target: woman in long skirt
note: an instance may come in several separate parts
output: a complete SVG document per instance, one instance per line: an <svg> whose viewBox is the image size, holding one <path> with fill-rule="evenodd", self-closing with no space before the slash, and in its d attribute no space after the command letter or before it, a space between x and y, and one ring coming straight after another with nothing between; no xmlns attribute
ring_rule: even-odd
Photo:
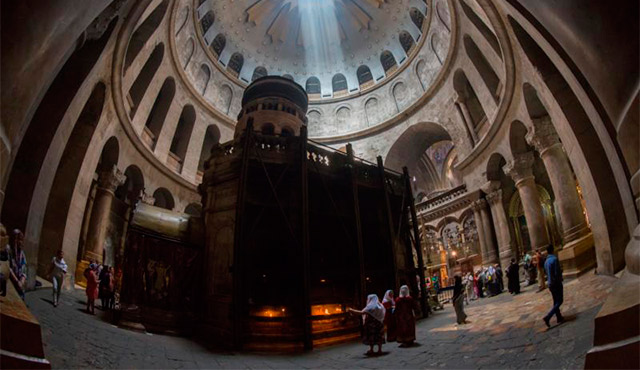
<svg viewBox="0 0 640 370"><path fill-rule="evenodd" d="M410 295L409 289L407 285L403 285L400 289L399 296L396 300L396 307L395 311L396 321L396 340L401 343L401 347L407 347L412 345L416 338L415 335L415 317L414 312L417 307L417 302Z"/></svg>
<svg viewBox="0 0 640 370"><path fill-rule="evenodd" d="M367 299L367 305L361 310L348 309L350 312L363 315L364 325L364 331L363 344L371 346L366 355L369 356L376 354L373 350L374 345L378 345L377 355L382 354L381 346L385 343L384 334L384 323L383 325L386 310L379 300L378 296L374 294L370 294Z"/></svg>
<svg viewBox="0 0 640 370"><path fill-rule="evenodd" d="M454 279L455 283L454 284L454 291L452 300L456 314L456 320L458 324L466 324L467 322L466 320L467 316L463 310L464 298L464 291L461 277L457 274Z"/></svg>
<svg viewBox="0 0 640 370"><path fill-rule="evenodd" d="M396 320L394 312L395 308L394 294L393 290L387 290L383 299L382 303L386 311L385 315L384 322L386 328L387 338L387 342L392 342L396 341Z"/></svg>

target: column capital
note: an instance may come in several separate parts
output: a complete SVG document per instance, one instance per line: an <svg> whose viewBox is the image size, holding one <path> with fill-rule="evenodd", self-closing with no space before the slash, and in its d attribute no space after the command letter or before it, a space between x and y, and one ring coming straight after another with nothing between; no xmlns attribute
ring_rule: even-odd
<svg viewBox="0 0 640 370"><path fill-rule="evenodd" d="M486 204L487 204L486 200L481 198L471 203L471 207L473 211L479 211L486 208Z"/></svg>
<svg viewBox="0 0 640 370"><path fill-rule="evenodd" d="M498 189L486 195L486 197L487 201L491 204L499 204L502 200L502 189Z"/></svg>
<svg viewBox="0 0 640 370"><path fill-rule="evenodd" d="M532 169L534 160L533 152L525 152L527 153L519 154L515 155L513 159L507 162L505 166L503 166L503 171L512 178L516 182L516 186L523 181L534 177Z"/></svg>
<svg viewBox="0 0 640 370"><path fill-rule="evenodd" d="M145 189L142 189L140 192L139 197L140 201L145 204L152 205L155 203L155 199L153 196L146 193Z"/></svg>
<svg viewBox="0 0 640 370"><path fill-rule="evenodd" d="M546 151L552 147L560 144L560 141L556 131L549 117L547 116L533 120L533 126L530 128L525 136L526 141L536 149L541 155Z"/></svg>
<svg viewBox="0 0 640 370"><path fill-rule="evenodd" d="M98 187L110 192L114 192L118 186L124 184L126 180L126 176L114 165L111 169L101 172L98 179Z"/></svg>

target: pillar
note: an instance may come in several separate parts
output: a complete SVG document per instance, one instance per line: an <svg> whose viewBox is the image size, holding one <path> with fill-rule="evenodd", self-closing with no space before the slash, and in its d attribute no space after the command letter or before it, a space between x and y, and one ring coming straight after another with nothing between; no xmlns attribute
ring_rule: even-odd
<svg viewBox="0 0 640 370"><path fill-rule="evenodd" d="M109 224L109 219L111 207L115 194L116 188L124 183L126 177L115 165L109 170L104 171L99 175L97 188L88 231L88 237L83 260L94 260L99 263L103 263L103 250Z"/></svg>
<svg viewBox="0 0 640 370"><path fill-rule="evenodd" d="M475 130L472 118L469 111L465 101L462 97L458 95L455 103L458 108L461 115L464 123L474 144L474 145L478 143L479 139Z"/></svg>
<svg viewBox="0 0 640 370"><path fill-rule="evenodd" d="M489 264L496 263L497 261L493 239L493 235L491 231L491 221L490 221L486 206L486 202L484 199L480 199L472 203L472 209L474 213L474 217L478 233L482 256L483 264Z"/></svg>
<svg viewBox="0 0 640 370"><path fill-rule="evenodd" d="M486 198L489 204L498 241L499 258L501 266L504 268L509 267L510 259L514 257L512 249L511 236L507 219L502 200L502 189L497 189L487 194Z"/></svg>
<svg viewBox="0 0 640 370"><path fill-rule="evenodd" d="M554 199L562 233L563 244L559 253L561 261L565 260L564 268L568 276L576 275L589 269L595 265L595 254L593 236L590 231L585 218L571 167L550 119L547 115L546 117L534 120L533 128L526 134L526 140L538 151L547 171L554 195Z"/></svg>
<svg viewBox="0 0 640 370"><path fill-rule="evenodd" d="M503 168L504 172L513 179L518 190L520 196L524 211L530 238L533 250L544 249L549 243L549 238L547 232L543 213L539 195L532 171L534 159L533 152L527 152L527 153L515 155Z"/></svg>

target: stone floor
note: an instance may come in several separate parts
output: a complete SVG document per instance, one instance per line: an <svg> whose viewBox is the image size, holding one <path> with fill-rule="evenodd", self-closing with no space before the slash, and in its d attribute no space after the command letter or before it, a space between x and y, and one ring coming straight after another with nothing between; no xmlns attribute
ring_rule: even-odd
<svg viewBox="0 0 640 370"><path fill-rule="evenodd" d="M136 332L118 328L103 320L101 311L96 317L84 313L84 293L78 290L63 296L61 304L55 309L51 304L50 289L40 289L27 295L27 304L41 323L46 355L54 368L240 368L248 369L353 368L543 368L583 368L585 354L591 348L593 335L593 320L616 278L588 274L565 285L565 303L561 309L569 322L547 330L541 318L552 305L549 291L535 292L534 286L525 288L522 294L514 297L506 293L472 302L465 308L471 324L456 326L451 305L417 324L417 344L410 348L399 348L396 343L384 345L384 356L369 358L363 355L367 348L359 343L350 343L296 355L270 355L211 351L186 338Z"/></svg>

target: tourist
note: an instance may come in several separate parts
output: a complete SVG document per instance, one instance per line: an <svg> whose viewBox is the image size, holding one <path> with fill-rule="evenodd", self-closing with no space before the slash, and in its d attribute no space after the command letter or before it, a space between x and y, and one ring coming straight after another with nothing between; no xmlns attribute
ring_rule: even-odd
<svg viewBox="0 0 640 370"><path fill-rule="evenodd" d="M399 296L396 300L395 316L396 318L396 338L397 342L401 343L400 347L407 347L412 345L415 340L415 317L414 312L417 308L417 302L410 296L410 292L407 285L403 285L400 289Z"/></svg>
<svg viewBox="0 0 640 370"><path fill-rule="evenodd" d="M432 283L437 293L438 292L439 292L440 287L439 284L439 279L437 273L434 273L432 279Z"/></svg>
<svg viewBox="0 0 640 370"><path fill-rule="evenodd" d="M111 308L111 303L113 296L114 277L113 276L113 268L105 265L102 270L101 275L99 278L100 282L99 287L99 297L101 300L103 310Z"/></svg>
<svg viewBox="0 0 640 370"><path fill-rule="evenodd" d="M489 265L485 274L487 282L487 286L489 295L490 297L495 295L497 294L496 281L495 270L493 266Z"/></svg>
<svg viewBox="0 0 640 370"><path fill-rule="evenodd" d="M383 299L382 303L386 311L385 315L384 322L386 328L387 338L387 342L396 342L396 319L394 313L395 307L394 294L393 290L387 290Z"/></svg>
<svg viewBox="0 0 640 370"><path fill-rule="evenodd" d="M351 313L360 314L363 316L364 326L364 334L363 343L370 346L370 348L366 355L371 356L375 354L373 349L374 345L378 345L377 355L382 354L382 344L385 343L384 336L384 328L385 308L379 301L378 296L374 294L370 294L367 298L367 304L363 310L348 309Z"/></svg>
<svg viewBox="0 0 640 370"><path fill-rule="evenodd" d="M545 289L545 275L544 277L545 270L544 272L545 259L540 250L538 250L535 255L533 259L533 263L536 267L539 286L538 291L541 291Z"/></svg>
<svg viewBox="0 0 640 370"><path fill-rule="evenodd" d="M95 315L95 300L98 295L98 287L99 281L97 275L97 266L95 263L91 263L89 267L85 272L84 276L87 281L86 291L87 299L87 313Z"/></svg>
<svg viewBox="0 0 640 370"><path fill-rule="evenodd" d="M459 325L468 323L466 320L467 316L463 310L464 298L464 292L462 283L462 279L458 274L454 278L454 291L452 300L456 315L456 320Z"/></svg>
<svg viewBox="0 0 640 370"><path fill-rule="evenodd" d="M519 270L519 266L516 262L514 258L512 258L509 266L507 269L508 289L509 293L514 294L519 294L520 292Z"/></svg>
<svg viewBox="0 0 640 370"><path fill-rule="evenodd" d="M496 279L498 294L503 292L504 288L504 279L503 272L499 264L496 264L495 267L496 275Z"/></svg>
<svg viewBox="0 0 640 370"><path fill-rule="evenodd" d="M550 311L543 319L547 327L550 327L550 320L553 315L556 315L557 323L560 324L564 322L564 319L560 311L560 307L563 302L563 286L562 269L558 258L553 254L554 250L553 245L547 245L547 256L544 265L544 270L546 271L548 288L552 295L553 301L553 306Z"/></svg>
<svg viewBox="0 0 640 370"><path fill-rule="evenodd" d="M526 276L526 280L527 282L526 286L532 285L534 282L532 274L532 260L531 256L528 251L524 256L523 260L524 266L524 271Z"/></svg>
<svg viewBox="0 0 640 370"><path fill-rule="evenodd" d="M468 272L465 277L465 281L466 281L465 287L467 299L475 300L477 298L474 293L475 287L475 280L470 272Z"/></svg>
<svg viewBox="0 0 640 370"><path fill-rule="evenodd" d="M484 289L484 274L482 269L481 269L476 272L476 273L477 296L480 298L484 298L483 287Z"/></svg>
<svg viewBox="0 0 640 370"><path fill-rule="evenodd" d="M62 250L59 250L53 258L51 262L48 274L51 277L53 289L53 304L55 308L58 305L62 288L67 271L67 265L63 258L64 254Z"/></svg>
<svg viewBox="0 0 640 370"><path fill-rule="evenodd" d="M25 296L27 273L27 262L25 253L23 249L24 235L19 229L14 229L11 235L9 245L6 246L6 250L8 255L10 270L10 278L14 285L20 297L24 300Z"/></svg>

